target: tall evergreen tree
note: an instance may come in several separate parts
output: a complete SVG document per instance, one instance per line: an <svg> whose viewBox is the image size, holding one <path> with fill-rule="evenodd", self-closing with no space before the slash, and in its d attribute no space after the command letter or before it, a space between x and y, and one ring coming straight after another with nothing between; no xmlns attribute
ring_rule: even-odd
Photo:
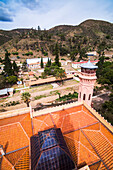
<svg viewBox="0 0 113 170"><path fill-rule="evenodd" d="M51 58L49 61L49 65L51 66Z"/></svg>
<svg viewBox="0 0 113 170"><path fill-rule="evenodd" d="M55 56L56 54L55 60L55 64L60 67L59 58L59 52L58 43L56 43L55 50Z"/></svg>
<svg viewBox="0 0 113 170"><path fill-rule="evenodd" d="M44 67L43 62L43 58L41 56L41 65L40 63L41 67L42 69Z"/></svg>
<svg viewBox="0 0 113 170"><path fill-rule="evenodd" d="M19 71L19 67L17 65L15 61L13 61L12 67L13 65L14 74L17 75Z"/></svg>
<svg viewBox="0 0 113 170"><path fill-rule="evenodd" d="M11 61L9 57L10 56L10 52L9 54L7 50L5 54L4 64L5 66L4 67L4 71L7 76L10 76L14 74L12 67Z"/></svg>

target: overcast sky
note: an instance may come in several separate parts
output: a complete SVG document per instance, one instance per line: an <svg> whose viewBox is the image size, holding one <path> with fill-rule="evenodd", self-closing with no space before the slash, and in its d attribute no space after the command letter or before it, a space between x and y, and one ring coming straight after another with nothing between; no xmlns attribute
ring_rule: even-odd
<svg viewBox="0 0 113 170"><path fill-rule="evenodd" d="M81 23L83 21L89 19L105 20L113 23L113 0L0 0L0 29L11 30L11 29L20 28L32 28L32 27L37 29L38 25L43 29L48 29L55 26L60 25L77 25Z"/></svg>

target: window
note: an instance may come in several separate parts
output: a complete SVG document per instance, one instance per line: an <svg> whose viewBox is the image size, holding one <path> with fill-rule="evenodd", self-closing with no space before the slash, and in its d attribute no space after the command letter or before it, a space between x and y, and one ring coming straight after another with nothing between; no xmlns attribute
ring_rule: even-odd
<svg viewBox="0 0 113 170"><path fill-rule="evenodd" d="M92 99L91 98L91 94L89 94L89 96L88 100Z"/></svg>
<svg viewBox="0 0 113 170"><path fill-rule="evenodd" d="M83 100L85 100L86 96L86 94L83 95Z"/></svg>
<svg viewBox="0 0 113 170"><path fill-rule="evenodd" d="M81 93L80 91L79 98L81 98Z"/></svg>

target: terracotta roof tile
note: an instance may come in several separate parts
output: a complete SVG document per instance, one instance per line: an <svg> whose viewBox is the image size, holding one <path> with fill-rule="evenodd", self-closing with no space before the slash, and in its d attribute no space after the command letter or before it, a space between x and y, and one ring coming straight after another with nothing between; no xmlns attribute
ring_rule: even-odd
<svg viewBox="0 0 113 170"><path fill-rule="evenodd" d="M24 132L20 124L21 123L14 123L14 124L3 126L0 127L0 144L4 146L3 147L6 153L12 151L26 146L29 145L29 141L27 136Z"/></svg>
<svg viewBox="0 0 113 170"><path fill-rule="evenodd" d="M83 146L85 145L80 144L79 149L78 163L78 165L84 163L82 162L87 162L85 163L89 165L100 160L95 154L88 149L86 148L88 147Z"/></svg>
<svg viewBox="0 0 113 170"><path fill-rule="evenodd" d="M85 129L96 130L100 130L100 122L99 124L98 122L90 126L83 128Z"/></svg>
<svg viewBox="0 0 113 170"><path fill-rule="evenodd" d="M88 130L83 130L85 134L91 142L92 144L95 148L98 153L103 161L104 161L105 164L108 169L112 169L113 167L113 147L108 141L102 134L102 133L94 131Z"/></svg>
<svg viewBox="0 0 113 170"><path fill-rule="evenodd" d="M10 117L8 118L0 119L0 126L1 126L14 123L16 122L20 122L21 118L22 119L27 115L29 115L29 113L25 113L27 114L24 114L16 116Z"/></svg>
<svg viewBox="0 0 113 170"><path fill-rule="evenodd" d="M41 131L55 127L61 128L66 142L69 149L76 164L81 164L85 161L89 165L91 170L99 169L104 170L108 167L108 169L113 169L113 137L112 133L95 118L95 117L85 106L81 105L67 109L64 109L60 111L54 112L39 116L33 118L33 130L35 135L39 131ZM29 113L9 118L1 119L0 122L1 127L0 128L0 143L3 147L6 152L7 153L12 151L15 152L3 156L1 168L8 169L12 169L13 164L15 169L29 169L29 148L22 149L17 151L14 151L21 148L29 145L29 138L32 134L32 130L31 121ZM104 163L100 164L100 158Z"/></svg>
<svg viewBox="0 0 113 170"><path fill-rule="evenodd" d="M80 134L80 142L86 147L94 154L97 155L97 154L94 149L88 141L82 132Z"/></svg>
<svg viewBox="0 0 113 170"><path fill-rule="evenodd" d="M65 136L73 140L79 141L80 137L80 130L75 131L70 133L65 134L64 136Z"/></svg>
<svg viewBox="0 0 113 170"><path fill-rule="evenodd" d="M97 162L89 167L90 169L91 170L96 170L100 169L101 163L103 162L100 161L98 162Z"/></svg>
<svg viewBox="0 0 113 170"><path fill-rule="evenodd" d="M32 130L31 121L30 114L26 114L26 116L22 119L20 121L21 124L28 135L30 138L33 134L32 135Z"/></svg>
<svg viewBox="0 0 113 170"><path fill-rule="evenodd" d="M6 155L5 156L9 161L12 165L15 165L22 156L25 151L26 151L26 148L19 150ZM27 149L28 149L28 148L27 147Z"/></svg>
<svg viewBox="0 0 113 170"><path fill-rule="evenodd" d="M84 105L83 107L83 111L90 115L90 116L95 117Z"/></svg>
<svg viewBox="0 0 113 170"><path fill-rule="evenodd" d="M64 136L64 138L68 147L69 150L72 156L73 160L77 166L78 158L78 141L72 139L67 136Z"/></svg>
<svg viewBox="0 0 113 170"><path fill-rule="evenodd" d="M13 167L17 170L20 170L18 169L23 170L29 170L29 148L27 148L20 159L19 158L18 163L15 163L17 164Z"/></svg>
<svg viewBox="0 0 113 170"><path fill-rule="evenodd" d="M98 122L95 118L87 114L82 111L78 112L72 112L69 114L67 113L67 109L66 111L64 110L59 112L53 113L52 112L52 116L55 123L57 127L57 128L61 128L62 132L64 133L68 133L70 131L76 130L80 128L82 128L91 124Z"/></svg>
<svg viewBox="0 0 113 170"><path fill-rule="evenodd" d="M97 162L101 159L97 156L97 154L94 149L91 145L87 140L86 138L81 131L82 130L77 130L79 131L75 131L64 135L65 140L72 155L75 162L78 166L84 162L84 161L89 165L93 163Z"/></svg>
<svg viewBox="0 0 113 170"><path fill-rule="evenodd" d="M109 132L111 131L107 130L107 127L106 129L104 125L103 127L102 123L100 127L101 131L106 138L113 144L113 134L111 133Z"/></svg>
<svg viewBox="0 0 113 170"><path fill-rule="evenodd" d="M101 164L99 168L99 170L107 170L102 161Z"/></svg>
<svg viewBox="0 0 113 170"><path fill-rule="evenodd" d="M13 166L12 165L5 157L4 155L1 159L0 157L0 169L3 170L12 170Z"/></svg>
<svg viewBox="0 0 113 170"><path fill-rule="evenodd" d="M45 114L47 115L44 115L33 118L33 124L34 130L34 134L37 134L39 132L37 131L42 131L53 127L54 126L51 118L50 114Z"/></svg>

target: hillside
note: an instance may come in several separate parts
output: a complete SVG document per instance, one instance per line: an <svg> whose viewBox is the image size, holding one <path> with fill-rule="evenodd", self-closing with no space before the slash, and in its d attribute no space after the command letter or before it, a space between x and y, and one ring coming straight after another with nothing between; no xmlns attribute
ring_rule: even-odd
<svg viewBox="0 0 113 170"><path fill-rule="evenodd" d="M86 20L77 26L65 25L63 25L57 26L48 30L36 30L32 28L33 29L17 29L9 31L0 30L0 57L3 57L5 49L7 49L11 52L13 52L18 51L21 59L24 55L21 54L31 51L33 52L33 56L30 57L33 57L44 56L48 55L51 56L55 54L55 48L54 48L57 41L59 44L59 48L60 56L67 56L67 54L70 54L71 59L75 60L78 53L81 56L85 57L84 53L91 50L95 50L99 52L99 53L105 49L110 50L108 49L113 48L113 24L105 21L93 20Z"/></svg>

